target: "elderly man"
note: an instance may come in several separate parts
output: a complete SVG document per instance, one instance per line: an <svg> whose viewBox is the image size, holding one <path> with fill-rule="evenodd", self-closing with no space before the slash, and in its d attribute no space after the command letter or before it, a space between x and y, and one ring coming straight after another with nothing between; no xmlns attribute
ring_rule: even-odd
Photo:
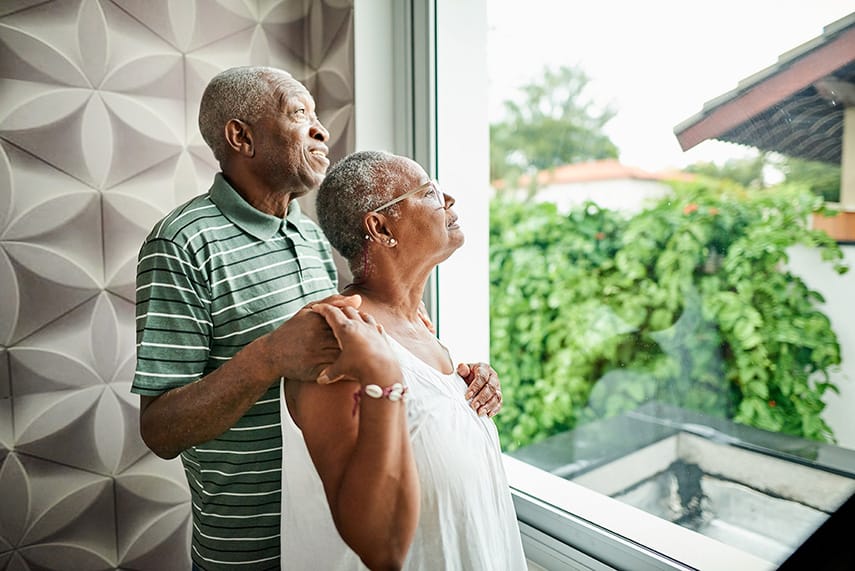
<svg viewBox="0 0 855 571"><path fill-rule="evenodd" d="M279 399L279 378L312 381L339 353L338 344L321 318L304 306L323 299L340 305L359 304L359 299L336 296L336 274L329 245L319 228L302 214L295 199L318 187L329 165L326 142L330 136L317 117L313 98L305 87L284 71L262 67L229 68L212 79L202 97L199 116L200 131L221 166L209 191L180 206L155 225L140 250L137 274L137 367L132 391L140 395L140 431L149 448L164 459L181 455L192 495L193 533L191 553L195 569L266 569L280 566L281 441ZM487 366L461 366L474 394L473 407L491 415L501 405L495 373Z"/></svg>

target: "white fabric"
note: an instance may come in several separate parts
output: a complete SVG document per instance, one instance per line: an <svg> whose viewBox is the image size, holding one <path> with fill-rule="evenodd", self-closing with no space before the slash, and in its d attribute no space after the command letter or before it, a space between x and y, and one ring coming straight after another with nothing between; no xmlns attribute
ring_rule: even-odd
<svg viewBox="0 0 855 571"><path fill-rule="evenodd" d="M464 398L466 386L459 374L440 374L389 337L401 363L408 391L406 399L407 421L421 486L421 508L419 524L404 567L408 570L513 571L526 569L519 531L501 459L497 432L492 419L477 416ZM353 551L346 546L334 526L319 477L312 463L300 431L291 418L282 390L283 464L282 519L282 569L346 571L366 569Z"/></svg>

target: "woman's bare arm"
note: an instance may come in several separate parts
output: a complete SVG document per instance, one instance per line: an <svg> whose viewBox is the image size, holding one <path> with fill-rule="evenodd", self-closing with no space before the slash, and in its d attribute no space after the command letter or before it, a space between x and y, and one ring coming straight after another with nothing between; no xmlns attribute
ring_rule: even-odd
<svg viewBox="0 0 855 571"><path fill-rule="evenodd" d="M292 399L295 421L301 428L310 454L322 481L335 524L342 538L370 569L397 569L403 565L418 522L420 495L418 479L407 430L405 401L362 396L354 414L354 395L362 385L373 384L386 387L402 380L400 367L373 319L351 308L341 309L318 305L316 310L327 319L342 348L341 354L328 371L330 378L338 380L343 376L359 381L344 380L328 385L289 382L286 387L286 395Z"/></svg>

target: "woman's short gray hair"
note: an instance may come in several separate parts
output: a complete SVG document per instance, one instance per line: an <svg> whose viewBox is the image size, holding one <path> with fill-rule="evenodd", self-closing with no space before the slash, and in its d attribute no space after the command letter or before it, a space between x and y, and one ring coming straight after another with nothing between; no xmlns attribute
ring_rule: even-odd
<svg viewBox="0 0 855 571"><path fill-rule="evenodd" d="M238 119L253 125L268 111L281 109L285 97L298 90L306 89L288 73L280 69L262 66L242 66L224 70L211 79L201 98L198 122L202 137L211 149L216 159L222 164L227 155L228 146L225 138L224 127L229 120Z"/></svg>
<svg viewBox="0 0 855 571"><path fill-rule="evenodd" d="M401 176L393 166L399 157L383 151L361 151L349 155L330 168L318 191L316 206L320 226L330 242L350 264L351 270L355 273L362 269L359 264L365 245L365 230L362 223L364 215L386 201L393 183ZM396 204L383 212L395 218L399 210Z"/></svg>

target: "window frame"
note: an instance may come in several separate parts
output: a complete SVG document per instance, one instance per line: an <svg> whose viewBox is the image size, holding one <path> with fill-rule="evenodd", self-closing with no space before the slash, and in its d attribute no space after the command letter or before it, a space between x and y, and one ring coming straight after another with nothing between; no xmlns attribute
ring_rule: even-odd
<svg viewBox="0 0 855 571"><path fill-rule="evenodd" d="M356 136L356 149L383 148L413 157L458 200L456 207L466 236L466 245L440 266L429 282L426 300L442 341L454 350L455 361L489 361L489 122L487 114L486 0L413 0L381 2L355 0ZM720 570L743 569L748 571L772 569L770 563L505 455L504 461L521 530L526 555L533 568L557 569Z"/></svg>

